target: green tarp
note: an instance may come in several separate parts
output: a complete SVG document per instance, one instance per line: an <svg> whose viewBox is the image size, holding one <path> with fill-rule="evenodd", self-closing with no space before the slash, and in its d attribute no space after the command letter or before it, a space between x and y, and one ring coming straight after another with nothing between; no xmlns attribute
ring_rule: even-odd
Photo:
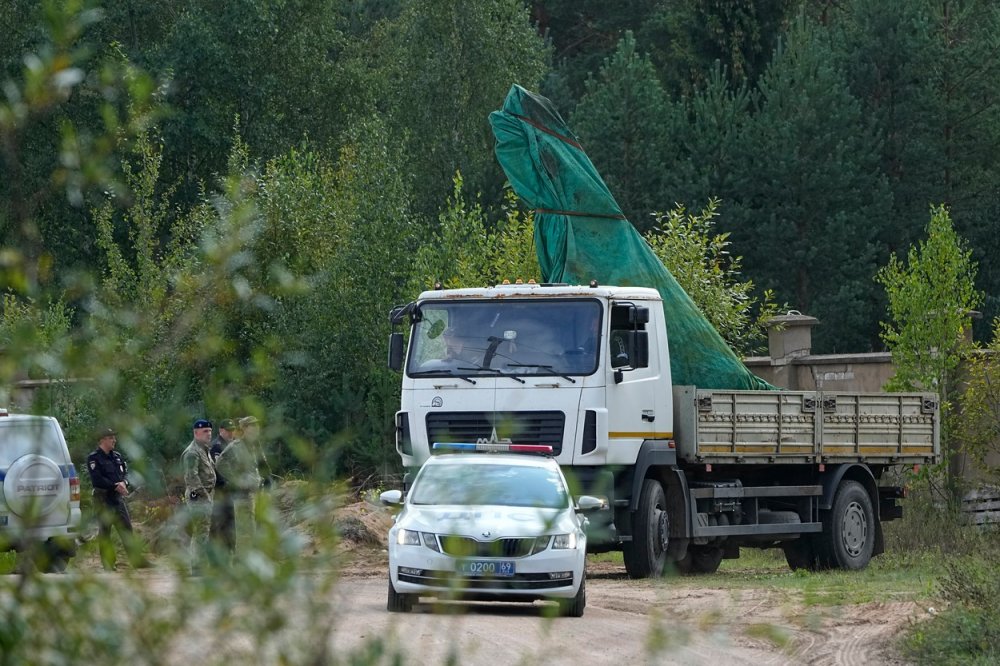
<svg viewBox="0 0 1000 666"><path fill-rule="evenodd" d="M548 99L513 85L501 109L489 115L496 141L496 155L517 195L535 211L535 240L543 281L586 284L595 279L599 284L655 287L661 295L667 324L673 384L720 389L773 389L771 385L749 372L626 218L580 144Z"/></svg>

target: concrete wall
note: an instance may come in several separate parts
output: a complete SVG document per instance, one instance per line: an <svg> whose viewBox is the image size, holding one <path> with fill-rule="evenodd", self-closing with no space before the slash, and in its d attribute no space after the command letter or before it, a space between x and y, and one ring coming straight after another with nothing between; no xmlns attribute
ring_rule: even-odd
<svg viewBox="0 0 1000 666"><path fill-rule="evenodd" d="M811 328L819 323L817 319L792 310L788 314L776 317L769 322L768 341L769 356L748 358L743 360L752 372L776 386L792 390L834 390L858 392L879 392L894 373L890 352L847 354L815 355L811 353Z"/></svg>

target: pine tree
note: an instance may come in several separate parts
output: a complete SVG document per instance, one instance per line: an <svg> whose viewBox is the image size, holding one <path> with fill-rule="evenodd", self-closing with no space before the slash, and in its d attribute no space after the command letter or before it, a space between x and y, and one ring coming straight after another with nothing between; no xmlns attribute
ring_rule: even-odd
<svg viewBox="0 0 1000 666"><path fill-rule="evenodd" d="M879 171L879 138L863 117L859 102L850 94L843 75L831 59L829 46L819 32L800 19L788 37L788 45L780 48L758 84L754 113L740 137L739 163L721 196L734 202L720 224L732 230L733 245L744 257L746 270L762 287L774 290L778 299L819 318L823 325L817 329L814 349L825 352L866 350L877 344L875 275L877 228L890 212L891 199L884 175Z"/></svg>
<svg viewBox="0 0 1000 666"><path fill-rule="evenodd" d="M637 44L631 32L627 32L614 55L606 60L598 75L587 80L586 93L580 101L570 121L570 126L577 132L584 147L629 220L642 232L653 226L652 212L663 208L666 143L667 134L671 121L665 117L671 108L659 83L649 58L637 52Z"/></svg>

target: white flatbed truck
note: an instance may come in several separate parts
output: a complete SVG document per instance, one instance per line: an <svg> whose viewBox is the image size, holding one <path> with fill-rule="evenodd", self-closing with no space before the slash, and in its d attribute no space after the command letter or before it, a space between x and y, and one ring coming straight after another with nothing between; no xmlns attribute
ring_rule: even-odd
<svg viewBox="0 0 1000 666"><path fill-rule="evenodd" d="M434 442L506 442L549 445L577 492L607 498L607 508L590 516L590 552L621 550L630 577L658 576L670 566L685 572L714 573L723 558L738 558L740 547L782 548L790 567L860 569L885 549L881 523L901 516L902 487L882 485L891 469L935 463L939 455L940 414L935 394L712 390L672 385L667 331L660 295L653 288L519 284L496 287L426 291L411 303L393 309L388 365L403 372L400 410L396 414L396 447L405 468L415 470L429 457ZM395 327L410 321L409 347Z"/></svg>

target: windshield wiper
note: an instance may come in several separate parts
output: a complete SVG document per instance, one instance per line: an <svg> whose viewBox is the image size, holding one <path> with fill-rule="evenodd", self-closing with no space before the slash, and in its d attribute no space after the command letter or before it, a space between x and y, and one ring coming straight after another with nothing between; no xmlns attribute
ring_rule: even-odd
<svg viewBox="0 0 1000 666"><path fill-rule="evenodd" d="M438 375L445 375L459 378L475 385L477 383L470 378L462 375L455 375L452 369L444 368L440 369L409 372L409 376L414 377ZM458 368L465 371L468 368Z"/></svg>
<svg viewBox="0 0 1000 666"><path fill-rule="evenodd" d="M526 381L515 375L507 373L495 368L485 367L464 368L463 367L458 370L473 370L491 372L503 377L510 378L525 385Z"/></svg>
<svg viewBox="0 0 1000 666"><path fill-rule="evenodd" d="M508 367L541 368L550 371L559 376L575 384L576 380L569 376L556 371L552 365L540 364L507 363Z"/></svg>

